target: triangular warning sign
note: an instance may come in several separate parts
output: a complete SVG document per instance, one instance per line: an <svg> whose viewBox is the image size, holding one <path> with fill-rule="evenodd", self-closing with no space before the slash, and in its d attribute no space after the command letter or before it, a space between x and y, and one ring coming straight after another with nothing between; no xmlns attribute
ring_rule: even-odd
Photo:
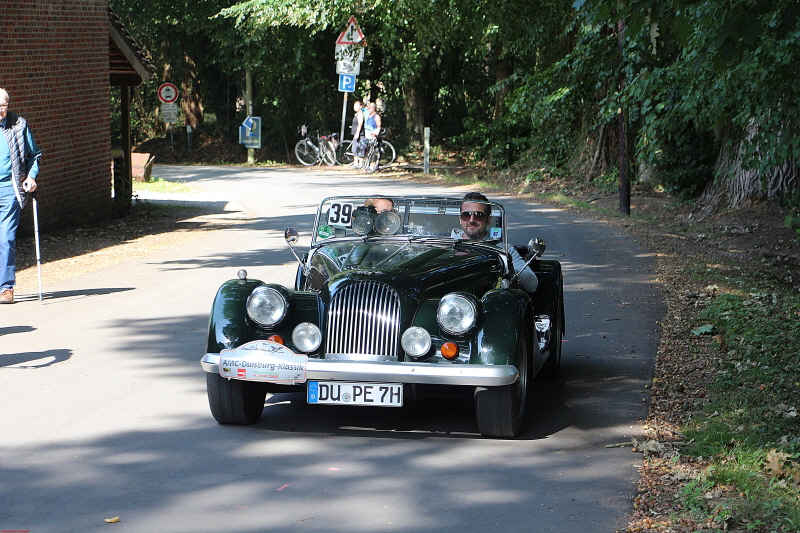
<svg viewBox="0 0 800 533"><path fill-rule="evenodd" d="M365 38L363 33L357 23L355 16L351 16L349 20L346 28L339 36L335 44L346 45L366 44L364 40Z"/></svg>

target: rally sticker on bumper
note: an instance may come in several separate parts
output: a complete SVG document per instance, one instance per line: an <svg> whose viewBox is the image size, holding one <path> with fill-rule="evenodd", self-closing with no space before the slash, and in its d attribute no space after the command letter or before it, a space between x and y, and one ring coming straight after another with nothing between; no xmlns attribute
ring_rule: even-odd
<svg viewBox="0 0 800 533"><path fill-rule="evenodd" d="M307 381L306 371L308 356L296 354L283 345L270 341L252 341L233 349L221 351L219 369L221 376L226 378L277 383L303 383Z"/></svg>

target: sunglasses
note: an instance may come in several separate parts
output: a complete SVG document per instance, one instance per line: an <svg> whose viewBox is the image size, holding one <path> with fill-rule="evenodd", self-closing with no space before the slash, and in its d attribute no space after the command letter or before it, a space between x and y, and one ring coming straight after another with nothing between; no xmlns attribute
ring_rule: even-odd
<svg viewBox="0 0 800 533"><path fill-rule="evenodd" d="M460 218L463 221L469 221L473 216L477 220L482 220L487 217L486 213L482 211L465 211L461 213Z"/></svg>

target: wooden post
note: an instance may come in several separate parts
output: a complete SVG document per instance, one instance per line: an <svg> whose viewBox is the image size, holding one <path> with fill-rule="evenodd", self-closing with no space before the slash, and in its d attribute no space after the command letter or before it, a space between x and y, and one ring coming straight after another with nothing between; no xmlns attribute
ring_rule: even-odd
<svg viewBox="0 0 800 533"><path fill-rule="evenodd" d="M430 152L430 127L424 127L424 161L423 170L424 174L429 174Z"/></svg>

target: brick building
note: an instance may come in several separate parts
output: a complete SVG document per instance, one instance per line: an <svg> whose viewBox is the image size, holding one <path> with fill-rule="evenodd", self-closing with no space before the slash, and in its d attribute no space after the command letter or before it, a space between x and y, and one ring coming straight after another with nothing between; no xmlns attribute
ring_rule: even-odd
<svg viewBox="0 0 800 533"><path fill-rule="evenodd" d="M40 163L38 199L40 228L45 229L109 218L112 213L111 122L110 95L112 83L123 86L123 95L129 95L128 86L135 86L148 78L147 62L111 12L107 0L5 0L0 18L0 48L4 52L0 65L0 85L10 94L10 110L25 117L43 154ZM32 217L30 208L25 208L20 232L29 229ZM126 160L130 174L129 148Z"/></svg>

